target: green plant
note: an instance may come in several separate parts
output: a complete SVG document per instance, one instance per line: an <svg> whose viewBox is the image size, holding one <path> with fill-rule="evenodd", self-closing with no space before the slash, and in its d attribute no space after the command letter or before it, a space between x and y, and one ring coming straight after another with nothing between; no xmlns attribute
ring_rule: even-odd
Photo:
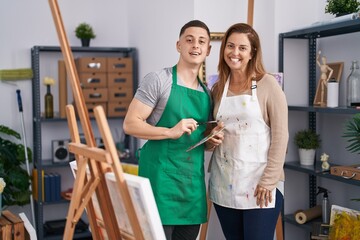
<svg viewBox="0 0 360 240"><path fill-rule="evenodd" d="M82 39L94 39L96 36L94 32L92 27L89 24L85 23L80 23L75 30L76 36L77 38Z"/></svg>
<svg viewBox="0 0 360 240"><path fill-rule="evenodd" d="M316 134L317 133L312 130L308 129L309 130L301 130L297 132L296 133L294 138L296 146L299 148L304 149L316 149L320 147L321 142L320 135Z"/></svg>
<svg viewBox="0 0 360 240"><path fill-rule="evenodd" d="M337 16L340 16L352 13L359 11L359 9L360 3L356 0L327 0L327 4L325 7L325 13L328 13L333 14Z"/></svg>
<svg viewBox="0 0 360 240"><path fill-rule="evenodd" d="M31 192L29 191L30 179L27 171L23 168L23 164L26 163L25 152L25 148L23 144L19 143L21 139L20 134L10 128L0 124L0 177L2 177L6 183L6 186L2 194L3 200L3 204L6 206L18 205L20 206L30 203L30 198ZM29 163L32 159L32 153L30 148L27 148Z"/></svg>
<svg viewBox="0 0 360 240"><path fill-rule="evenodd" d="M349 145L345 148L349 151L353 153L357 153L360 154L360 113L358 113L354 115L353 118L346 122L345 126L345 130L343 136L344 137L348 139L347 141Z"/></svg>

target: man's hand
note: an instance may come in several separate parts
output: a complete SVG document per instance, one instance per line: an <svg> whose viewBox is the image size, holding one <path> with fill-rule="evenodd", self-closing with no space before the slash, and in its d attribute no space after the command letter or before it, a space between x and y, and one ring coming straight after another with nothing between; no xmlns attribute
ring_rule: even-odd
<svg viewBox="0 0 360 240"><path fill-rule="evenodd" d="M189 135L194 131L197 129L197 122L193 119L182 119L182 120L175 125L175 126L170 129L169 130L168 135L169 133L169 138L173 139L177 139L181 137L184 133L187 133Z"/></svg>

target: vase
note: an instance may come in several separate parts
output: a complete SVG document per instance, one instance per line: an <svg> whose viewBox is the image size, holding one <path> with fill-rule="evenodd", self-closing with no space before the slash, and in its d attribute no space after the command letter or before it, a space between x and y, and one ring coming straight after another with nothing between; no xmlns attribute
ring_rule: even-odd
<svg viewBox="0 0 360 240"><path fill-rule="evenodd" d="M353 107L360 106L360 73L359 68L358 61L354 60L356 61L352 61L351 72L348 77L346 82L347 86L346 95L347 93L347 106L349 107Z"/></svg>
<svg viewBox="0 0 360 240"><path fill-rule="evenodd" d="M315 154L316 150L314 149L299 149L300 164L303 165L309 166L314 164L315 158Z"/></svg>
<svg viewBox="0 0 360 240"><path fill-rule="evenodd" d="M82 48L83 47L89 47L90 45L90 39L81 39Z"/></svg>
<svg viewBox="0 0 360 240"><path fill-rule="evenodd" d="M51 89L50 85L46 85L47 87L47 93L45 95L45 100L44 98L45 104L45 118L52 118L54 117L53 106L53 95L51 93Z"/></svg>

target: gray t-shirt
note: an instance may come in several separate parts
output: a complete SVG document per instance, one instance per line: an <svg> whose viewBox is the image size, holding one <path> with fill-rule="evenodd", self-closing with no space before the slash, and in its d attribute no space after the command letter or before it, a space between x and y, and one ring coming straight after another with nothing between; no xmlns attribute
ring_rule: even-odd
<svg viewBox="0 0 360 240"><path fill-rule="evenodd" d="M152 112L147 120L148 123L155 126L160 119L164 110L170 95L172 83L172 67L168 67L156 72L152 72L146 75L140 84L139 88L138 88L134 97L138 100L150 107L153 108L153 112ZM177 85L184 86L183 82L178 76L177 81ZM204 91L203 87L199 83L197 91Z"/></svg>

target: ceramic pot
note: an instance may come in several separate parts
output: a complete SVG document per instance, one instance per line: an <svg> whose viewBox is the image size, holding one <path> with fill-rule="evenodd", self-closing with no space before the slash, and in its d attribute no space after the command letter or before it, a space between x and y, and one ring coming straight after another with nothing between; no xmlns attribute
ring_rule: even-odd
<svg viewBox="0 0 360 240"><path fill-rule="evenodd" d="M315 154L316 150L314 149L299 149L300 164L303 165L313 165L315 161Z"/></svg>

